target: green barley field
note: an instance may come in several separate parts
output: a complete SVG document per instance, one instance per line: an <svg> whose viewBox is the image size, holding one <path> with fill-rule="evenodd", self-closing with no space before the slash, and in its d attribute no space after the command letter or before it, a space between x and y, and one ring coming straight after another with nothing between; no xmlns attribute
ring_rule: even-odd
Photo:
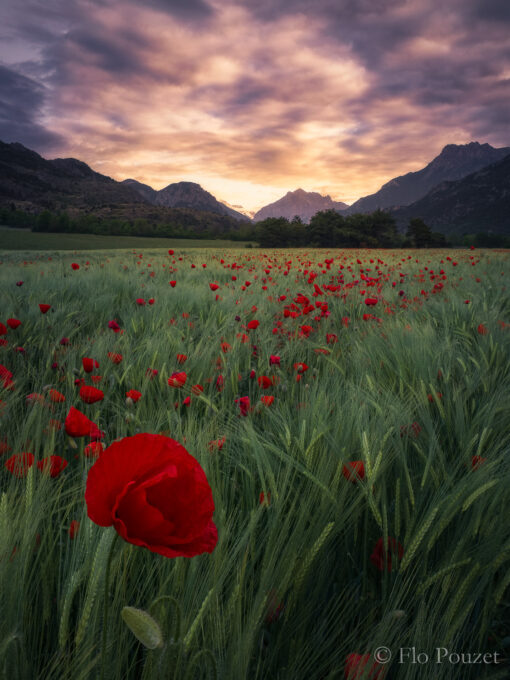
<svg viewBox="0 0 510 680"><path fill-rule="evenodd" d="M145 245L123 250L0 252L0 675L8 680L213 680L474 680L510 677L510 252L447 249L426 251L205 249L173 244L171 252ZM183 447L197 462L192 475L153 450L156 446ZM211 493L214 506L207 550L203 539L206 496ZM164 556L161 545L170 546L198 551L195 556ZM106 520L99 526L92 502L109 507Z"/></svg>

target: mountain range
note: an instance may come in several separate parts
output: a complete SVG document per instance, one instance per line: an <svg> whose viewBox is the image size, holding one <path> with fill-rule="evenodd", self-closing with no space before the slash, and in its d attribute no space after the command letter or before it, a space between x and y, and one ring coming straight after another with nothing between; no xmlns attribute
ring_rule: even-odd
<svg viewBox="0 0 510 680"><path fill-rule="evenodd" d="M451 181L460 179L482 168L498 161L510 154L510 147L494 148L488 144L481 144L477 142L461 145L450 144L445 146L439 155L432 160L425 168L416 172L411 172L393 179L386 183L375 193L359 199L346 210L347 214L372 212L377 209L395 208L409 205L420 199L435 187L445 181Z"/></svg>
<svg viewBox="0 0 510 680"><path fill-rule="evenodd" d="M370 212L380 208L391 213L403 229L411 217L421 217L433 228L444 233L466 233L477 231L510 232L510 147L494 148L488 144L472 143L461 145L449 144L422 170L397 177L384 184L378 192L362 198L350 206L315 192L291 191L277 201L262 208L252 216L255 221L281 216L290 219L297 215L306 223L318 211L335 210L345 215ZM66 211L71 214L90 213L103 217L130 219L142 218L154 223L192 218L201 220L203 225L210 219L219 227L225 221L225 229L238 228L249 221L249 217L218 200L198 184L191 182L175 182L158 191L132 178L119 182L94 171L84 163L74 158L47 160L19 143L6 144L0 141L0 205L7 204L29 212L39 212L44 208L55 212Z"/></svg>
<svg viewBox="0 0 510 680"><path fill-rule="evenodd" d="M220 202L211 194L205 190L197 183L183 181L170 184L161 190L157 191L148 185L144 184L132 179L126 179L122 183L138 192L145 200L154 205L172 208L179 208L190 209L228 215L236 219L245 221L249 218L245 215Z"/></svg>
<svg viewBox="0 0 510 680"><path fill-rule="evenodd" d="M435 187L422 198L408 206L392 210L392 215L400 226L404 227L412 217L420 217L433 229L446 234L490 232L504 234L510 234L510 154L499 161L483 168L459 180L444 182Z"/></svg>
<svg viewBox="0 0 510 680"><path fill-rule="evenodd" d="M308 223L316 212L331 209L338 211L342 211L348 208L347 204L337 201L333 201L329 195L324 196L316 192L307 192L301 189L298 189L292 192L290 190L284 197L260 209L253 217L254 221L258 221L271 217L284 217L290 220L295 216L299 216L303 222Z"/></svg>
<svg viewBox="0 0 510 680"><path fill-rule="evenodd" d="M0 202L14 202L20 207L29 211L57 206L93 208L107 203L126 204L144 203L140 194L129 187L110 178L93 171L87 164L75 159L65 159L45 160L40 155L18 143L7 144L0 141Z"/></svg>
<svg viewBox="0 0 510 680"><path fill-rule="evenodd" d="M94 171L86 164L73 158L49 160L44 159L40 155L18 143L7 144L0 141L0 203L15 203L17 207L29 211L47 209L55 211L64 210L72 212L108 211L123 205L123 213L137 217L146 217L150 206L157 208L155 214L159 217L164 217L166 209L183 209L220 215L246 222L249 218L216 200L211 194L193 182L180 182L169 185L160 191L132 179L119 182Z"/></svg>

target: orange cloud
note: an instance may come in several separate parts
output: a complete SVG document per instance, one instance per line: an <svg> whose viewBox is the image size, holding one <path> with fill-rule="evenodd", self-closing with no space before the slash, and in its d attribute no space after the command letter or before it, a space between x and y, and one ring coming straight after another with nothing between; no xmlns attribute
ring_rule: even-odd
<svg viewBox="0 0 510 680"><path fill-rule="evenodd" d="M473 41L472 32L478 5L452 0L452 11L425 12L422 1L383 0L373 5L367 0L349 14L330 2L240 3L198 0L190 3L153 1L143 5L128 1L77 3L72 9L60 0L52 0L47 26L38 2L31 0L32 20L11 11L8 38L33 46L32 58L11 67L46 91L44 105L39 92L36 110L23 129L33 126L41 141L55 155L75 156L116 179L131 177L159 188L178 180L193 180L231 203L254 209L297 187L329 193L334 199L350 202L377 189L392 176L421 168L447 143L464 143L482 134L482 140L505 145L504 84L501 74L509 69L509 55L500 51L502 35L498 26L493 29L499 39ZM33 25L37 17L46 32L40 36Z"/></svg>

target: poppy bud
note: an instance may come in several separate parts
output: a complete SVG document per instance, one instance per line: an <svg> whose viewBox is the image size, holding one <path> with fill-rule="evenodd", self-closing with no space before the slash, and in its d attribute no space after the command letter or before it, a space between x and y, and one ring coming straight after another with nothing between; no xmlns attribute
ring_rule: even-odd
<svg viewBox="0 0 510 680"><path fill-rule="evenodd" d="M128 627L138 640L148 649L152 650L163 646L163 636L160 628L157 622L146 611L128 606L124 606L121 612L121 616Z"/></svg>
<svg viewBox="0 0 510 680"><path fill-rule="evenodd" d="M70 524L68 531L69 536L71 540L75 539L78 533L80 525L80 522L77 520L73 520Z"/></svg>

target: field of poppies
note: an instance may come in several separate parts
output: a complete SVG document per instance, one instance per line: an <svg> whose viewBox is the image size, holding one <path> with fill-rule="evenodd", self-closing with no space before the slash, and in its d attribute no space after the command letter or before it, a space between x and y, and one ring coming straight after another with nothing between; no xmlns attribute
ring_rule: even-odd
<svg viewBox="0 0 510 680"><path fill-rule="evenodd" d="M1 678L59 680L217 679L222 680L462 680L510 677L510 343L509 252L462 250L398 251L176 249L26 253L0 251L0 672Z"/></svg>

